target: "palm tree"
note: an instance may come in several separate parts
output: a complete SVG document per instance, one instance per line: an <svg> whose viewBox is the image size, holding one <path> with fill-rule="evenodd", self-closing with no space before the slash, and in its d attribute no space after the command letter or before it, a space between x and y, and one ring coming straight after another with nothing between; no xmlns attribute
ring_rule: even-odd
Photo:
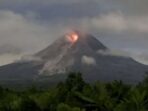
<svg viewBox="0 0 148 111"><path fill-rule="evenodd" d="M147 111L148 109L148 98L146 92L147 91L141 91L135 87L134 89L133 87L129 93L129 95L120 103L122 104L119 104L115 111L126 111L124 110L133 111Z"/></svg>
<svg viewBox="0 0 148 111"><path fill-rule="evenodd" d="M123 97L124 99L130 89L130 86L128 85L123 84L122 81L115 81L117 80L113 81L112 83L108 83L106 86L108 92L111 98L113 98L116 102L117 105L122 99L123 101Z"/></svg>

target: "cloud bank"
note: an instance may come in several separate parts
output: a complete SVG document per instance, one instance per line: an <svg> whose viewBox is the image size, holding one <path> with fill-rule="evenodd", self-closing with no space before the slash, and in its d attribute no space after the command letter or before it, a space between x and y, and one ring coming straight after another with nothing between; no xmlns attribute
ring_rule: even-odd
<svg viewBox="0 0 148 111"><path fill-rule="evenodd" d="M46 24L40 22L35 20L33 14L31 17L27 15L21 15L21 14L10 11L6 11L2 10L1 12L0 10L0 25L1 23L0 30L0 54L17 53L26 54L30 54L38 51L42 49L51 43L59 37L64 34L67 30L78 27L77 29L81 30L85 32L97 32L98 29L100 33L101 32L105 32L106 31L110 33L124 33L129 31L135 33L139 32L140 33L147 33L148 31L148 17L133 18L128 16L128 17L124 16L122 13L118 12L112 12L107 14L103 14L99 16L92 18L73 19L69 19L66 23L62 23L58 22L55 24L50 23ZM136 36L135 38L140 38Z"/></svg>
<svg viewBox="0 0 148 111"><path fill-rule="evenodd" d="M147 52L148 46L147 44L148 40L148 15L147 10L148 0L127 0L129 1L121 0L76 0L41 0L43 1L37 0L1 0L0 3L0 55L8 54L13 55L18 55L18 56L26 54L31 54L40 50L52 43L55 40L69 30L74 29L94 34L100 40L106 45L110 48L118 48L122 50L127 50L134 53L135 52L143 54L143 52ZM0 63L2 61L0 58Z"/></svg>

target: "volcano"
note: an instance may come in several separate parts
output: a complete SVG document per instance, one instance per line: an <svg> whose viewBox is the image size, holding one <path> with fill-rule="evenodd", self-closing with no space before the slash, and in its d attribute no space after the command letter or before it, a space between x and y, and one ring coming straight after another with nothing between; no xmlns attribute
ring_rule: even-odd
<svg viewBox="0 0 148 111"><path fill-rule="evenodd" d="M15 83L24 84L28 84L33 82L40 83L40 82L44 83L45 81L49 84L54 83L56 83L65 79L65 78L69 72L81 72L83 75L84 79L88 82L102 81L109 82L115 80L121 80L126 83L134 84L139 82L143 80L145 74L148 70L148 66L139 63L130 57L116 56L107 54L97 53L101 51L105 52L109 50L110 50L91 34L83 34L77 31L75 31L64 35L64 36L58 39L52 44L46 48L31 56L33 58L39 58L37 59L33 59L21 60L17 62L8 65L2 66L0 68L0 83L3 84L17 84Z"/></svg>

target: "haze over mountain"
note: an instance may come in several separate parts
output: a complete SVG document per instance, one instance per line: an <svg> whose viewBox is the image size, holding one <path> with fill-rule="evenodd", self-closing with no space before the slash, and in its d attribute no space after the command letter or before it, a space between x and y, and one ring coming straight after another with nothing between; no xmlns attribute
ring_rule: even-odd
<svg viewBox="0 0 148 111"><path fill-rule="evenodd" d="M46 48L39 52L31 56L26 57L21 59L23 60L11 64L0 67L0 83L3 84L11 83L15 84L20 83L18 84L25 83L29 83L26 81L44 82L45 79L48 83L54 83L58 82L62 80L66 77L68 72L80 72L82 73L85 80L89 82L93 82L98 80L102 81L106 81L121 80L126 83L135 83L139 82L144 78L145 74L148 70L148 66L139 63L129 57L119 56L117 56L110 54L105 53L111 50L108 48L99 41L92 35L90 34L86 34L76 31L64 35L52 44Z"/></svg>

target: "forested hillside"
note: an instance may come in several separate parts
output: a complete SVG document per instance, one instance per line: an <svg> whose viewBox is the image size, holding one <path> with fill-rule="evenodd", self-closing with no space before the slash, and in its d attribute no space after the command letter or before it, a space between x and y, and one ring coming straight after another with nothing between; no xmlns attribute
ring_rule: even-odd
<svg viewBox="0 0 148 111"><path fill-rule="evenodd" d="M40 89L33 87L27 89L22 91L5 89L1 87L0 90L0 111L148 111L148 78L146 77L144 81L136 85L130 85L124 84L120 81L115 81L111 83L104 83L96 82L93 84L89 84L84 81L80 73L70 73L68 77L65 81L60 83L55 87L51 87L47 89Z"/></svg>

